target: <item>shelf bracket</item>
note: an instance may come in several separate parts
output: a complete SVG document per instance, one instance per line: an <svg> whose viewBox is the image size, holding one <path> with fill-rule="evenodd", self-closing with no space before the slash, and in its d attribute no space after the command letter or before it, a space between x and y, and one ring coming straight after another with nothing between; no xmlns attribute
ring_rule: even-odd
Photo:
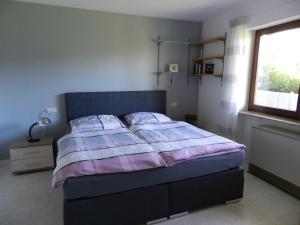
<svg viewBox="0 0 300 225"><path fill-rule="evenodd" d="M188 51L187 62L187 71L191 71L190 70L190 58L191 46L189 43L188 47ZM190 81L190 76L189 72L187 72L187 85L189 85ZM188 42L191 43L191 39L189 38L188 37Z"/></svg>
<svg viewBox="0 0 300 225"><path fill-rule="evenodd" d="M159 80L160 74L159 70L160 66L159 64L160 60L160 45L162 41L161 42L160 36L158 36L156 41L157 47L157 68L156 79L156 83L158 87L159 85Z"/></svg>
<svg viewBox="0 0 300 225"><path fill-rule="evenodd" d="M224 74L225 63L226 49L226 44L227 36L227 32L225 32L224 47L224 58L222 60L223 64L222 71L221 83L221 87L223 87L223 82L224 78L223 80Z"/></svg>

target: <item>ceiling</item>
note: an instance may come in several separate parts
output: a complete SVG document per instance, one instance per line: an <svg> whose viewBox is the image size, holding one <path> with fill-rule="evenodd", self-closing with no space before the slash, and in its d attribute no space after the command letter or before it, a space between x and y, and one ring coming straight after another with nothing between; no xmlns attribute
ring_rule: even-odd
<svg viewBox="0 0 300 225"><path fill-rule="evenodd" d="M181 20L202 22L206 18L217 14L224 9L231 7L235 4L242 2L246 2L248 0L15 0L19 1L43 4L76 8L110 12L151 17Z"/></svg>

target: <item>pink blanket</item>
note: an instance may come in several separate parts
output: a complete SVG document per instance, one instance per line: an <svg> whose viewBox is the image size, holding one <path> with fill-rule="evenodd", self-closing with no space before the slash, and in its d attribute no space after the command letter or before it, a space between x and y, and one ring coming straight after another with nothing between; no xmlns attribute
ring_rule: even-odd
<svg viewBox="0 0 300 225"><path fill-rule="evenodd" d="M130 128L135 134L148 143L162 156L168 166L170 166L182 161L188 160L199 157L203 157L217 155L229 153L237 151L243 151L246 147L233 141L198 128L184 122L171 122L173 123L155 124L133 125Z"/></svg>
<svg viewBox="0 0 300 225"><path fill-rule="evenodd" d="M58 140L58 150L57 165L54 171L52 182L52 187L58 187L62 185L67 178L87 175L124 172L134 171L160 167L165 166L164 161L154 149L144 141L139 138L126 128L99 131L69 134Z"/></svg>

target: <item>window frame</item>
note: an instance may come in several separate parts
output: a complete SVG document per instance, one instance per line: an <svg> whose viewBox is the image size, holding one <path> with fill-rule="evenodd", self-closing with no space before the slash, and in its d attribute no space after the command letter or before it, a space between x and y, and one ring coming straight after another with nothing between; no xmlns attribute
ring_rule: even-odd
<svg viewBox="0 0 300 225"><path fill-rule="evenodd" d="M272 115L285 117L288 118L300 120L300 83L299 86L299 91L298 95L297 108L295 112L293 111L286 110L274 108L263 106L255 105L254 102L256 86L257 68L259 48L260 42L260 38L262 35L274 33L287 30L296 28L300 28L300 20L290 22L270 27L261 29L256 31L255 36L254 49L253 53L252 70L251 75L250 90L249 97L248 110L251 111L263 113Z"/></svg>

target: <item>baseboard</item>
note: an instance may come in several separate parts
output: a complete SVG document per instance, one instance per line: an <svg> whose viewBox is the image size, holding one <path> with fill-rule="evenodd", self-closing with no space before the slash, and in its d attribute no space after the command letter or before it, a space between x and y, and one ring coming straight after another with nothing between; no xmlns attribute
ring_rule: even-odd
<svg viewBox="0 0 300 225"><path fill-rule="evenodd" d="M170 215L170 219L181 217L185 216L189 214L189 212L185 211L187 212L177 213L179 214Z"/></svg>
<svg viewBox="0 0 300 225"><path fill-rule="evenodd" d="M300 199L300 187L297 186L284 179L277 176L265 170L250 163L248 172L259 177L268 182L272 184L286 192L294 196L299 199Z"/></svg>
<svg viewBox="0 0 300 225"><path fill-rule="evenodd" d="M163 218L151 221L147 222L146 225L152 225L157 224L163 222L167 220L167 217Z"/></svg>
<svg viewBox="0 0 300 225"><path fill-rule="evenodd" d="M228 201L225 202L226 205L238 203L242 201L242 198L238 199L236 199Z"/></svg>

